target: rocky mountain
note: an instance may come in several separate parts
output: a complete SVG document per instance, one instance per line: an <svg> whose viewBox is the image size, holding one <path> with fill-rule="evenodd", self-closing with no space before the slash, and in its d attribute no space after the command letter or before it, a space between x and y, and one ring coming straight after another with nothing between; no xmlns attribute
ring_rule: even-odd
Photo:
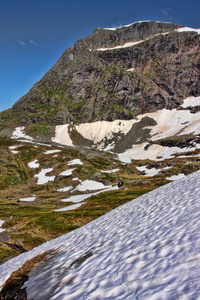
<svg viewBox="0 0 200 300"><path fill-rule="evenodd" d="M97 29L89 36L76 42L75 45L66 50L57 62L32 89L9 109L0 114L0 261L6 260L13 256L39 245L44 242L84 225L118 206L171 181L178 179L200 169L200 30L193 29L170 23L147 21L142 21L118 28Z"/></svg>
<svg viewBox="0 0 200 300"><path fill-rule="evenodd" d="M76 124L81 123L106 120L111 121L118 119L130 120L143 113L152 112L165 108L169 109L178 108L188 96L199 96L200 90L199 76L200 72L200 57L199 53L200 43L200 36L196 30L185 30L182 26L170 23L149 21L145 21L114 29L95 29L93 33L87 37L78 41L64 52L57 62L33 88L12 107L1 115L2 124L12 116L12 123L23 125L38 123L59 125L72 122Z"/></svg>

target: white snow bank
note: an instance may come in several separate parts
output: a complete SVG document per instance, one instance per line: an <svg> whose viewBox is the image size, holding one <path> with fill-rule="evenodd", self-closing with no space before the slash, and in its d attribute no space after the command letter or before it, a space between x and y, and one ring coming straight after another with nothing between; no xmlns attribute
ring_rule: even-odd
<svg viewBox="0 0 200 300"><path fill-rule="evenodd" d="M17 145L13 146L9 146L9 149L12 150L16 149L17 148L23 146L21 145Z"/></svg>
<svg viewBox="0 0 200 300"><path fill-rule="evenodd" d="M150 20L144 20L142 21L138 21L131 23L130 24L117 27L109 28L102 28L105 30L112 30L110 31L115 30L120 28L129 27L134 24L138 23L142 23L151 22ZM168 22L157 21L155 22L162 23L170 23Z"/></svg>
<svg viewBox="0 0 200 300"><path fill-rule="evenodd" d="M101 183L96 181L90 180L86 180L82 182L76 187L76 190L83 191L92 190L96 190L108 188L111 186L105 186Z"/></svg>
<svg viewBox="0 0 200 300"><path fill-rule="evenodd" d="M102 142L106 137L106 139L113 138L113 134L116 133L123 132L121 133L127 134L130 130L131 129L133 124L137 122L136 118L133 120L116 120L111 122L107 121L99 121L90 123L86 123L75 126L76 129L83 137L92 141L96 144Z"/></svg>
<svg viewBox="0 0 200 300"><path fill-rule="evenodd" d="M5 263L0 266L0 285L2 285L12 272L17 269L27 260L50 249L57 249L57 254L42 267L32 273L25 284L29 299L66 299L70 300L75 299L146 299L198 299L199 295L200 269L200 237L199 233L200 219L200 208L199 204L200 194L200 171L179 180L175 181L140 197L115 209L99 218L76 230L44 244ZM82 263L77 265L78 260Z"/></svg>
<svg viewBox="0 0 200 300"><path fill-rule="evenodd" d="M60 173L59 175L68 176L72 175L72 174L75 169L76 168L71 168L73 169L69 169Z"/></svg>
<svg viewBox="0 0 200 300"><path fill-rule="evenodd" d="M63 202L69 202L78 203L91 197L101 193L114 190L118 189L118 187L116 186L111 186L106 188L104 187L106 189L97 192L84 194L78 195L74 195L68 198L60 200Z"/></svg>
<svg viewBox="0 0 200 300"><path fill-rule="evenodd" d="M38 162L38 159L35 159L35 160L28 163L28 166L31 168L38 168L40 166Z"/></svg>
<svg viewBox="0 0 200 300"><path fill-rule="evenodd" d="M117 169L109 170L101 170L102 173L114 173L119 171L118 167Z"/></svg>
<svg viewBox="0 0 200 300"><path fill-rule="evenodd" d="M5 224L5 221L0 219L0 231L1 232L5 231L5 229L1 228L1 227L3 224L4 222Z"/></svg>
<svg viewBox="0 0 200 300"><path fill-rule="evenodd" d="M14 154L18 154L20 152L15 150L14 150L10 151Z"/></svg>
<svg viewBox="0 0 200 300"><path fill-rule="evenodd" d="M34 197L33 195L32 197L20 198L20 201L31 202L31 201L35 201L36 199L35 195Z"/></svg>
<svg viewBox="0 0 200 300"><path fill-rule="evenodd" d="M15 139L19 139L23 138L29 140L33 140L33 138L25 134L24 131L25 127L21 126L23 127L16 127L13 133L12 132L12 137L10 138Z"/></svg>
<svg viewBox="0 0 200 300"><path fill-rule="evenodd" d="M83 203L80 203L72 205L62 208L54 210L55 212L66 211L73 210L83 205L84 203L85 205L85 202L81 202Z"/></svg>
<svg viewBox="0 0 200 300"><path fill-rule="evenodd" d="M58 150L48 150L45 152L43 153L46 154L52 154L57 153L62 151L60 150L56 149Z"/></svg>
<svg viewBox="0 0 200 300"><path fill-rule="evenodd" d="M132 42L128 42L123 45L118 45L114 47L108 48L101 48L95 50L99 51L105 51L110 50L121 49L134 46L135 45L139 44L145 41L146 40L139 40L141 41Z"/></svg>
<svg viewBox="0 0 200 300"><path fill-rule="evenodd" d="M91 123L86 123L75 126L75 129L85 138L93 142L96 147L100 150L103 149L109 151L114 148L116 142L112 141L116 134L118 134L118 141L131 130L134 124L141 121L144 117L148 117L156 121L157 124L154 126L145 127L150 130L150 140L154 141L165 138L175 135L192 134L200 134L200 112L195 113L191 113L190 110L177 110L175 109L171 110L163 109L153 113L147 113L142 115L138 115L136 119L130 120L116 120L111 122L105 121L99 121ZM134 141L132 147L123 154L121 155L126 157L129 151L131 156L134 160L134 153L138 151L138 148L142 148L144 144L134 145ZM152 151L154 146L156 147L157 155L161 155L163 151L166 152L166 148L160 146L160 147L154 145L150 147ZM189 105L189 102L195 104L199 103L199 97L191 100L185 98L186 102L182 105ZM141 159L149 157L149 150L147 151L142 150L142 157ZM58 142L63 143L64 139L59 139L59 136L55 136ZM177 149L168 150L174 152L174 150L181 151L177 146ZM111 141L110 144L106 144L106 141L110 139ZM59 125L62 126L67 126L65 125ZM105 144L107 146L105 149ZM132 152L132 148L134 149ZM159 150L161 153L159 154ZM130 156L129 159L130 162Z"/></svg>
<svg viewBox="0 0 200 300"><path fill-rule="evenodd" d="M69 160L68 165L83 165L83 164L80 159L75 159L70 161Z"/></svg>
<svg viewBox="0 0 200 300"><path fill-rule="evenodd" d="M65 124L67 125L57 125L55 129L55 137L53 138L52 139L53 142L55 142L70 146L74 146L73 145L72 141L69 135L69 124Z"/></svg>
<svg viewBox="0 0 200 300"><path fill-rule="evenodd" d="M135 68L131 68L126 70L128 72L132 72L136 69Z"/></svg>
<svg viewBox="0 0 200 300"><path fill-rule="evenodd" d="M166 159L173 158L175 154L180 153L188 152L189 151L193 151L199 148L200 146L200 145L196 145L195 147L187 147L183 148L173 147L166 147L156 144L150 145L148 149L149 150L145 150L145 146L147 146L147 143L143 143L138 145L133 145L133 148L126 151L118 155L119 160L125 163L130 163L132 159L136 159L141 160L148 159L156 161L161 161Z"/></svg>
<svg viewBox="0 0 200 300"><path fill-rule="evenodd" d="M38 185L47 183L49 181L54 181L55 177L56 176L46 176L46 173L48 173L52 171L54 169L52 168L46 168L48 169L43 169L39 172L40 173L33 176L37 178L38 178L38 182L37 183Z"/></svg>
<svg viewBox="0 0 200 300"><path fill-rule="evenodd" d="M185 177L186 176L182 173L179 173L181 174L170 176L172 177L168 177L165 179L170 180L174 181L172 180L178 180Z"/></svg>
<svg viewBox="0 0 200 300"><path fill-rule="evenodd" d="M200 34L200 29L195 29L187 27L183 27L178 29L175 31L180 32L198 32L196 33Z"/></svg>
<svg viewBox="0 0 200 300"><path fill-rule="evenodd" d="M157 169L153 167L154 168L149 168L146 166L136 166L137 169L142 172L144 171L146 173L142 176L152 177L158 174L160 171L169 169L172 167L157 168Z"/></svg>
<svg viewBox="0 0 200 300"><path fill-rule="evenodd" d="M56 191L60 192L66 192L73 188L72 186L66 186L68 187L61 188Z"/></svg>
<svg viewBox="0 0 200 300"><path fill-rule="evenodd" d="M200 106L200 97L196 97L192 96L190 97L189 97L185 99L184 100L182 105L180 105L184 108L191 107Z"/></svg>

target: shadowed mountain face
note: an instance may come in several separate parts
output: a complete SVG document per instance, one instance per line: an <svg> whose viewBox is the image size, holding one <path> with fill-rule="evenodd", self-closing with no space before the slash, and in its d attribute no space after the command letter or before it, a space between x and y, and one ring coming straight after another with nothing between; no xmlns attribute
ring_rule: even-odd
<svg viewBox="0 0 200 300"><path fill-rule="evenodd" d="M153 112L164 108L169 109L178 108L182 103L184 99L190 96L199 96L200 90L200 53L200 35L194 31L178 31L182 26L169 23L148 21L150 22L140 22L114 30L108 29L95 29L91 35L78 41L64 52L57 62L34 87L10 109L0 115L4 123L12 119L12 123L24 125L36 123L58 125L72 122L77 123L91 122L101 120L112 121L118 119L129 120L142 113Z"/></svg>

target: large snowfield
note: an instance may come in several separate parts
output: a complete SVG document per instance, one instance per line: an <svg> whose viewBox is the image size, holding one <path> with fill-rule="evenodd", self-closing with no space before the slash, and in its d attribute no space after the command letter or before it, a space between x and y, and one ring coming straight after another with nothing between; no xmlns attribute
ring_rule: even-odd
<svg viewBox="0 0 200 300"><path fill-rule="evenodd" d="M130 133L134 125L142 121L146 117L147 117L154 121L156 125L152 126L147 126L142 129L150 129L149 137L146 142L136 142L132 141L132 147L130 140L130 145L118 155L119 160L125 163L130 163L132 159L146 159L148 158L156 161L171 158L177 153L181 153L189 151L193 151L200 148L198 143L193 146L183 148L162 146L158 144L149 144L150 139L153 142L174 136L183 136L188 134L199 135L200 133L200 112L193 113L188 109L191 107L200 107L200 97L192 97L194 96L184 99L181 109L172 109L174 110L163 109L155 112L138 115L135 119L129 120L99 121L75 125L73 126L76 130L83 138L87 139L93 143L93 146L100 150L113 151L116 142L113 141L114 136L118 135L118 143L124 142L120 139ZM55 137L51 140L64 145L73 146L73 142L70 137L69 124L57 125L55 131ZM106 147L106 141L108 142Z"/></svg>
<svg viewBox="0 0 200 300"><path fill-rule="evenodd" d="M88 224L74 231L46 243L1 265L0 270L1 277L0 282L1 286L13 271L20 267L27 260L47 250L56 249L56 253L45 265L30 273L29 280L25 283L29 299L43 300L48 299L65 299L69 300L76 299L146 299L150 300L167 299L200 299L200 171L176 181L172 182L117 208Z"/></svg>

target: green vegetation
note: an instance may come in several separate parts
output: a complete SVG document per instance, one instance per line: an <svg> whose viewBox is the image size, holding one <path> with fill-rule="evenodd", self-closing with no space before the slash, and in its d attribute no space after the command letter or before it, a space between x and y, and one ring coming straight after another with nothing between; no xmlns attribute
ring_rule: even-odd
<svg viewBox="0 0 200 300"><path fill-rule="evenodd" d="M17 245L20 241L22 249L28 250L46 241L71 231L95 219L113 209L123 204L168 182L165 177L180 173L188 174L200 169L200 162L198 158L188 156L187 158L182 159L178 157L162 162L158 162L147 160L139 161L134 161L126 166L117 160L110 154L99 151L81 148L81 149L69 147L59 148L40 145L29 144L12 140L8 138L0 138L0 219L5 220L2 228L9 229L8 233L13 245ZM116 186L121 179L125 183L121 189L106 192L90 197L81 207L74 210L56 212L54 210L74 204L69 202L62 202L61 199L67 198L80 192L75 189L80 182L78 180L84 181L86 179L98 181L106 185L111 185ZM171 165L171 169L164 170L154 177L144 177L137 169L138 163L151 167L160 168ZM52 172L48 174L50 176L55 175L55 180L42 185L38 185L35 176L43 168L53 168ZM9 243L0 242L0 259L3 260L12 256L20 253L18 248L13 249ZM74 170L72 176L59 176L60 173L72 167L68 165L68 161L77 158L81 159L84 165L79 165L73 166ZM35 169L31 169L27 164L35 159L39 162L39 167ZM75 192L59 192L56 190L70 185ZM20 201L20 198L30 197L34 195L37 199L32 202L26 202ZM54 154L44 154L47 150L56 149L62 150ZM17 153L13 153L9 146L17 146ZM119 169L117 172L111 173L100 172L114 169ZM189 137L178 142L183 142L188 141ZM73 178L78 178L74 182Z"/></svg>

